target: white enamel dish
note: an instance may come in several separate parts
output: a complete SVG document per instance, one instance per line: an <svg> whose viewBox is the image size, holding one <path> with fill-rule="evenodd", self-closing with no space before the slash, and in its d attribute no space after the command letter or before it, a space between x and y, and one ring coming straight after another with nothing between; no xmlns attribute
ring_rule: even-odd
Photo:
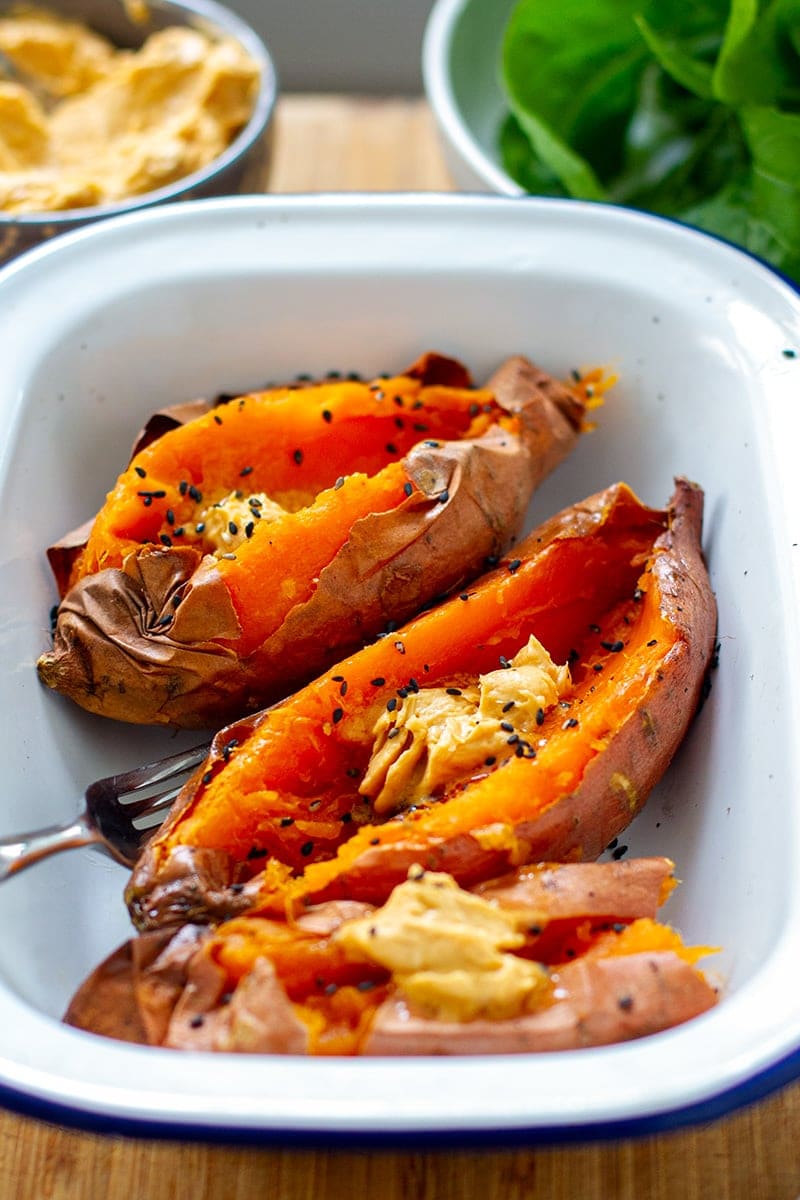
<svg viewBox="0 0 800 1200"><path fill-rule="evenodd" d="M664 504L676 473L698 480L706 491L705 547L719 604L719 664L709 698L667 775L624 840L630 853L668 854L684 882L662 913L690 941L722 947L713 964L724 990L717 1009L671 1032L610 1048L537 1056L372 1061L188 1054L119 1044L65 1027L59 1019L79 980L131 932L121 897L127 873L93 849L64 854L10 880L0 891L0 1100L15 1109L89 1128L156 1136L347 1144L507 1141L622 1136L711 1118L779 1087L800 1074L800 1010L796 996L800 914L800 797L798 661L800 298L781 278L735 249L672 223L608 207L522 199L341 197L205 200L113 219L35 249L0 271L0 512L0 736L6 777L0 798L0 836L70 819L89 781L177 747L170 733L123 728L89 716L38 685L33 663L48 641L48 614L55 597L43 547L97 509L145 415L167 402L241 389L302 372L398 369L429 347L464 358L480 381L506 354L523 351L559 376L590 364L606 364L621 376L590 434L534 499L531 521L622 478L650 504Z"/></svg>

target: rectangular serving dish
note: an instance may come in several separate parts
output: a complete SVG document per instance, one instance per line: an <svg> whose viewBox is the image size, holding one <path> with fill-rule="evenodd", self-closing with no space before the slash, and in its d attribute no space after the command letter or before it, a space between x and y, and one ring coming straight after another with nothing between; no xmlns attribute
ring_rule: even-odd
<svg viewBox="0 0 800 1200"><path fill-rule="evenodd" d="M568 202L466 197L330 197L205 201L108 221L34 251L0 271L0 500L0 701L6 778L0 802L0 837L71 819L90 780L193 742L196 736L116 726L88 715L39 685L33 664L48 642L49 611L56 598L43 547L96 510L124 462L133 435L149 412L171 402L254 387L303 372L396 370L428 348L461 357L480 381L509 353L524 352L557 376L600 364L620 375L591 432L533 500L530 523L617 480L626 480L648 504L664 504L679 473L698 481L706 491L705 547L719 604L719 661L709 698L667 775L625 838L629 854L667 854L683 883L663 914L689 941L722 947L712 966L724 989L719 1007L689 1025L629 1044L565 1054L396 1061L182 1054L106 1041L63 1026L59 1019L76 984L131 931L122 898L127 872L91 848L56 857L10 880L0 890L0 1097L11 1107L87 1127L144 1134L254 1140L379 1142L572 1138L651 1131L725 1112L800 1075L800 1013L795 999L796 948L800 943L800 822L798 752L798 395L800 388L800 298L785 280L727 245L667 221L608 207Z"/></svg>

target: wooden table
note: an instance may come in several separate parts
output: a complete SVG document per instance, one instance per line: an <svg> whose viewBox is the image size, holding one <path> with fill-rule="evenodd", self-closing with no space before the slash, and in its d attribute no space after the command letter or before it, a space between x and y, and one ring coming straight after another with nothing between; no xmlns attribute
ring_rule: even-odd
<svg viewBox="0 0 800 1200"><path fill-rule="evenodd" d="M800 1084L758 1105L719 1122L668 1135L610 1144L493 1152L448 1151L419 1153L256 1150L140 1141L88 1135L4 1113L0 1115L0 1200L286 1200L324 1200L347 1197L381 1200L740 1200L797 1200L800 1195ZM430 115L423 101L294 95L280 101L272 190L285 193L330 190L445 190L451 186L438 150Z"/></svg>

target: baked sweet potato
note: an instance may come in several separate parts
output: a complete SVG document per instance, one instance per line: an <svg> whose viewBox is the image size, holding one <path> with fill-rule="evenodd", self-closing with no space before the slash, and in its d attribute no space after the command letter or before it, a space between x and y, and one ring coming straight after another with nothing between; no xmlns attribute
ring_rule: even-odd
<svg viewBox="0 0 800 1200"><path fill-rule="evenodd" d="M676 932L654 919L674 884L671 861L661 857L600 864L537 864L468 893L449 876L413 868L380 909L363 902L333 900L311 907L291 921L249 913L212 929L195 925L140 935L111 956L79 989L66 1014L67 1023L96 1033L171 1048L290 1054L347 1055L480 1054L563 1050L618 1042L667 1029L702 1013L716 1002L716 992L694 965L708 950L686 947Z"/></svg>
<svg viewBox="0 0 800 1200"><path fill-rule="evenodd" d="M495 567L467 590L359 651L286 701L218 732L206 762L184 789L169 819L145 849L126 891L134 923L141 929L216 919L255 906L277 913L334 898L381 904L414 864L448 873L467 887L534 860L595 859L635 816L676 752L701 698L714 649L716 607L701 550L702 491L680 479L666 511L648 507L620 483L548 519Z"/></svg>
<svg viewBox="0 0 800 1200"><path fill-rule="evenodd" d="M128 722L215 728L288 694L394 622L400 622L445 592L472 578L518 534L533 490L574 445L584 425L587 388L563 386L522 358L509 360L482 389L475 388L465 367L451 359L429 353L402 375L371 381L329 379L315 385L281 388L160 414L145 430L132 459L94 521L49 551L61 595L53 646L37 663L42 681L93 712Z"/></svg>

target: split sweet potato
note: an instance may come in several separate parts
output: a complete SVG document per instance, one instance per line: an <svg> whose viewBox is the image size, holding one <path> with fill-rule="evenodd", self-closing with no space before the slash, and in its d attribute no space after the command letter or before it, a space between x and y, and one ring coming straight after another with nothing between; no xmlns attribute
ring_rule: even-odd
<svg viewBox="0 0 800 1200"><path fill-rule="evenodd" d="M596 858L631 822L674 755L697 709L714 655L716 608L701 549L703 495L699 487L681 479L666 510L649 508L621 483L547 519L491 571L458 595L356 653L280 704L219 731L206 763L186 786L167 822L147 846L131 877L126 898L138 928L211 921L250 909L281 916L330 899L382 904L414 865L452 875L462 886L472 886L526 862Z"/></svg>
<svg viewBox="0 0 800 1200"><path fill-rule="evenodd" d="M333 900L309 907L292 920L249 913L212 928L192 925L144 934L127 943L94 972L73 998L65 1019L78 1028L126 1040L178 1049L320 1055L502 1054L575 1049L627 1040L664 1030L701 1014L716 1003L716 992L695 964L708 949L686 947L676 932L656 920L657 911L674 886L671 861L661 857L600 864L539 864L468 892L459 888L450 876L414 868L380 909L364 902Z"/></svg>
<svg viewBox="0 0 800 1200"><path fill-rule="evenodd" d="M92 712L129 722L215 728L291 692L392 623L401 622L435 598L475 576L488 558L501 554L521 527L532 492L574 445L584 426L586 387L562 385L520 357L507 362L483 388L475 388L465 367L451 359L430 353L401 375L373 380L330 379L308 386L279 388L160 414L145 430L132 459L94 521L49 550L60 593L53 647L37 663L42 681Z"/></svg>

